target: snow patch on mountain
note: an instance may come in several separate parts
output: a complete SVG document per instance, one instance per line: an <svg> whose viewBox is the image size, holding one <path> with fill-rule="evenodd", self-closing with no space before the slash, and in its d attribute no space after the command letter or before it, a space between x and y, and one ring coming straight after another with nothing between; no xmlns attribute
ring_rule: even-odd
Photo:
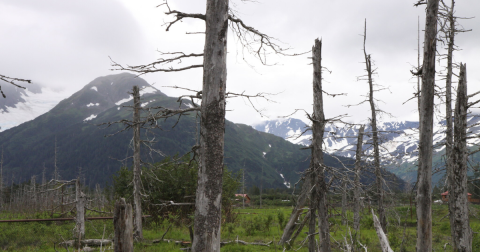
<svg viewBox="0 0 480 252"><path fill-rule="evenodd" d="M6 106L5 109L0 109L0 132L19 125L25 122L30 121L43 114L49 111L54 107L62 100L70 95L70 92L63 90L56 90L49 88L41 87L41 92L33 93L27 89L20 95L25 102L19 102L11 106Z"/></svg>
<svg viewBox="0 0 480 252"><path fill-rule="evenodd" d="M97 117L98 116L93 114L83 120L84 121L89 121Z"/></svg>
<svg viewBox="0 0 480 252"><path fill-rule="evenodd" d="M97 106L101 105L98 103L94 103L96 104L92 103L90 103L86 105L88 107Z"/></svg>
<svg viewBox="0 0 480 252"><path fill-rule="evenodd" d="M133 99L133 96L129 96L128 98L122 99L115 103L116 105L120 105Z"/></svg>
<svg viewBox="0 0 480 252"><path fill-rule="evenodd" d="M98 92L98 90L96 86L92 86L94 87L91 87L91 89Z"/></svg>

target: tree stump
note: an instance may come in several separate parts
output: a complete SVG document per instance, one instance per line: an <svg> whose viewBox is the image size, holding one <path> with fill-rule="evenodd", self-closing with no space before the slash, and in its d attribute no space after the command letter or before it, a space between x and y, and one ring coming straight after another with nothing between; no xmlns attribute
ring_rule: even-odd
<svg viewBox="0 0 480 252"><path fill-rule="evenodd" d="M127 204L124 198L122 198L117 201L115 205L114 218L114 227L115 231L114 246L114 252L133 252L133 227L132 208L131 204Z"/></svg>

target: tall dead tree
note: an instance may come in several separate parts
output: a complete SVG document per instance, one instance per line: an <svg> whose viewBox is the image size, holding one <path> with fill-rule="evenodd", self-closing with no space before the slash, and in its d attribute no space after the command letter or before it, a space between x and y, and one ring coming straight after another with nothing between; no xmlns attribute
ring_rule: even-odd
<svg viewBox="0 0 480 252"><path fill-rule="evenodd" d="M315 180L313 180L316 191L318 203L318 220L320 252L326 252L331 251L330 244L330 237L326 197L328 192L328 189L325 180L325 167L323 157L323 138L326 120L324 115L323 104L322 73L321 56L322 42L316 38L314 47L312 49L312 57L314 74L313 75L313 93L314 99L313 114L311 118L312 124L312 168L315 175ZM310 218L314 219L314 213L311 212Z"/></svg>
<svg viewBox="0 0 480 252"><path fill-rule="evenodd" d="M433 135L434 99L435 73L436 43L438 10L439 4L439 0L428 0L426 11L426 18L424 44L424 52L422 72L421 104L420 113L420 124L419 153L418 166L417 189L416 201L417 223L417 238L416 251L432 251L432 214L431 210L432 200L431 190L432 186L432 167Z"/></svg>
<svg viewBox="0 0 480 252"><path fill-rule="evenodd" d="M140 101L140 92L138 86L134 86L132 95L134 99L133 122L133 145L134 149L133 160L133 191L134 213L134 235L136 239L143 239L142 220L142 216L141 193L140 194L141 186L141 181L140 152L140 108L141 110Z"/></svg>
<svg viewBox="0 0 480 252"><path fill-rule="evenodd" d="M225 99L227 71L226 65L227 49L228 14L229 0L222 0L216 1L208 0L205 17L206 25L203 71L203 80L200 135L200 158L198 176L198 184L196 194L196 200L194 226L194 238L192 246L192 250L196 252L203 251L220 251L220 242L222 179L223 169L225 118Z"/></svg>
<svg viewBox="0 0 480 252"><path fill-rule="evenodd" d="M355 237L357 240L360 229L360 193L361 188L360 181L360 176L362 164L362 151L363 145L364 125L361 125L359 129L358 134L356 149L355 162L355 166L354 189L354 204L353 210L354 214L353 221L353 225L355 232Z"/></svg>
<svg viewBox="0 0 480 252"><path fill-rule="evenodd" d="M3 154L3 145L2 147L1 157L0 164L0 210L4 209L3 208L4 203L3 200L4 200L3 193L3 161L4 163Z"/></svg>
<svg viewBox="0 0 480 252"><path fill-rule="evenodd" d="M457 91L457 98L455 107L454 124L454 144L452 154L453 167L452 172L449 176L450 181L448 195L449 200L450 218L451 232L454 251L472 252L472 231L469 225L469 215L467 189L467 173L468 169L467 164L468 153L467 144L467 111L468 107L467 84L466 64L460 64L460 73Z"/></svg>
<svg viewBox="0 0 480 252"><path fill-rule="evenodd" d="M384 203L385 193L383 186L383 181L380 164L379 141L378 137L377 120L377 111L374 98L373 78L374 70L372 67L371 59L371 55L367 54L365 47L366 41L366 19L365 21L364 36L364 40L363 49L366 67L368 84L369 84L369 93L368 100L370 105L371 113L371 120L370 118L371 125L373 146L374 166L376 181L375 179L376 189L376 195L378 207L378 212L381 226L384 232L387 233L386 227L387 223Z"/></svg>
<svg viewBox="0 0 480 252"><path fill-rule="evenodd" d="M76 226L75 225L76 231L76 237L78 244L78 248L80 245L80 241L84 238L85 234L85 213L86 199L86 195L82 192L81 187L80 180L78 177L75 182L76 210L76 216L75 220Z"/></svg>
<svg viewBox="0 0 480 252"><path fill-rule="evenodd" d="M118 70L125 70L134 72L140 75L157 72L170 72L181 71L196 68L203 68L203 86L201 91L197 91L195 96L187 96L192 99L201 99L201 106L186 110L178 110L164 109L160 117L152 116L150 120L155 120L181 114L190 111L201 111L200 134L200 146L193 147L198 150L199 171L194 225L194 237L192 247L192 251L220 251L220 245L221 201L224 145L225 118L225 99L230 95L234 97L244 97L251 98L260 96L249 96L242 94L226 93L226 79L227 33L229 25L241 45L250 53L259 59L262 64L266 64L266 50L270 49L275 53L285 55L285 49L280 47L274 39L246 24L229 11L229 0L206 0L206 14L192 14L170 9L167 0L162 4L169 10L164 14L174 16L175 20L165 23L167 32L176 23L185 18L199 19L206 22L204 53L162 53L172 58L162 58L155 62L146 65L130 66L125 67L115 62L111 63ZM188 66L176 68L168 67L158 67L164 64L179 63L188 58L193 59L197 57L203 57L203 64L193 64Z"/></svg>

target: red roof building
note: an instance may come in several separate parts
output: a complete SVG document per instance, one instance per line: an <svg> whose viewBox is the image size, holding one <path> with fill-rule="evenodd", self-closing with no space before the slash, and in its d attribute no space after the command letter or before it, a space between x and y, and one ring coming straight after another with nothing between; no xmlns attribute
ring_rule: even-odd
<svg viewBox="0 0 480 252"><path fill-rule="evenodd" d="M441 193L442 199L442 201L447 202L448 202L448 191L447 191L443 193ZM473 195L469 193L467 193L468 198L468 202L472 202L471 196Z"/></svg>

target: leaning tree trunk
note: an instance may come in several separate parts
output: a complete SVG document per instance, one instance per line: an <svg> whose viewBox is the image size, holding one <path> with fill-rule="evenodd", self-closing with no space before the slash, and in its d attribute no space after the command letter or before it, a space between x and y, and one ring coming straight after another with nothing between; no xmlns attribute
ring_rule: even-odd
<svg viewBox="0 0 480 252"><path fill-rule="evenodd" d="M355 171L354 186L354 214L353 225L355 232L355 237L357 240L360 229L360 189L361 191L360 184L360 179L361 165L363 142L364 129L364 125L363 125L359 128L358 135L356 151Z"/></svg>
<svg viewBox="0 0 480 252"><path fill-rule="evenodd" d="M228 18L229 0L207 0L206 21L203 73L203 83L200 132L200 158L198 176L198 184L196 194L194 228L194 237L192 248L193 252L206 251L211 252L220 251L221 211L222 184L224 145L225 117L225 95L227 72L226 66Z"/></svg>
<svg viewBox="0 0 480 252"><path fill-rule="evenodd" d="M293 242L294 238L291 238L294 232L297 225L295 224L298 218L303 211L307 197L308 192L313 184L310 181L310 177L305 175L305 179L303 184L295 206L290 217L290 218L285 227L281 238L279 242L280 247L281 246L291 240L292 240ZM309 166L312 167L312 159Z"/></svg>
<svg viewBox="0 0 480 252"><path fill-rule="evenodd" d="M134 85L133 89L134 107L133 124L134 134L133 138L134 148L133 163L134 161L133 173L134 177L133 182L134 212L135 210L134 219L134 237L137 239L143 239L142 220L142 215L141 196L140 192L141 188L140 152L140 100L139 87Z"/></svg>
<svg viewBox="0 0 480 252"><path fill-rule="evenodd" d="M417 238L416 251L432 251L432 214L431 210L432 200L431 188L432 180L433 121L434 113L434 97L435 75L436 42L437 26L437 18L438 14L439 0L428 0L427 6L424 45L424 49L421 97L419 150L417 185L416 206L417 218Z"/></svg>
<svg viewBox="0 0 480 252"><path fill-rule="evenodd" d="M383 180L380 165L378 132L377 130L376 111L374 99L373 95L374 91L373 86L373 80L372 76L373 72L370 55L367 55L365 47L366 37L366 22L365 20L364 43L364 48L363 48L366 66L369 88L369 96L368 100L370 105L371 113L371 124L372 136L374 151L374 165L376 181L376 189L378 208L378 212L381 226L384 232L387 233L386 224L387 224L385 210L384 201L385 193L383 187Z"/></svg>
<svg viewBox="0 0 480 252"><path fill-rule="evenodd" d="M316 38L314 47L312 49L312 56L314 72L313 79L313 91L314 101L312 127L312 149L313 169L318 174L315 186L318 200L318 218L319 234L320 252L330 252L330 240L328 216L326 203L327 187L325 180L325 169L323 157L323 148L322 148L325 123L325 119L323 107L322 78L321 54L322 42ZM312 219L314 216L310 216Z"/></svg>
<svg viewBox="0 0 480 252"><path fill-rule="evenodd" d="M467 141L467 110L468 102L466 72L466 65L460 64L460 74L457 92L457 96L454 119L454 136L455 138L453 152L453 159L454 167L451 176L451 180L453 183L449 185L449 198L450 216L451 232L454 251L463 252L472 252L472 231L469 225L469 218L467 188L467 160L468 156Z"/></svg>

